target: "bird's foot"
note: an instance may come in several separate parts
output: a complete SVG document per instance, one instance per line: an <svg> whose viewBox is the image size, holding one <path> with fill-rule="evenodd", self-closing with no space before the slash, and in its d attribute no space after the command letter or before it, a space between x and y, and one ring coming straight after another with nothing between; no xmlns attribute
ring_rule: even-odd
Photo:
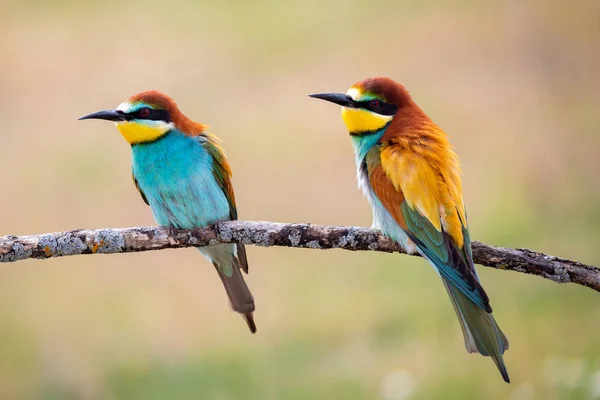
<svg viewBox="0 0 600 400"><path fill-rule="evenodd" d="M175 227L173 226L169 226L167 227L169 236L169 241L175 244L179 243L180 242L176 239L178 231L179 230Z"/></svg>

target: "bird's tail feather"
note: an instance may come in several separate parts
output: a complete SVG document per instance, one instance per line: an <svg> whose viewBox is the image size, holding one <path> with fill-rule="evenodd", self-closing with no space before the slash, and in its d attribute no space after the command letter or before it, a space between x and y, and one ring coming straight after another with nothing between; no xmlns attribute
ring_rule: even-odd
<svg viewBox="0 0 600 400"><path fill-rule="evenodd" d="M502 356L509 346L508 340L496 322L492 314L477 306L455 286L444 278L442 278L460 322L464 337L466 348L468 352L478 352L483 355L491 357L506 382L510 382L507 370Z"/></svg>
<svg viewBox="0 0 600 400"><path fill-rule="evenodd" d="M232 259L233 267L225 268L214 263L216 269L227 293L232 309L243 316L252 334L255 333L257 329L253 317L253 312L255 308L253 297L242 275L238 260L235 257ZM228 274L229 270L233 273Z"/></svg>
<svg viewBox="0 0 600 400"><path fill-rule="evenodd" d="M247 270L247 262L240 262L240 256L245 260L245 252L242 245L242 251L237 247L235 251L233 245L226 244L200 248L199 249L205 256L211 260L222 282L228 296L230 305L234 311L242 314L251 332L255 334L257 330L252 313L255 309L254 299L245 281L241 272L242 269Z"/></svg>

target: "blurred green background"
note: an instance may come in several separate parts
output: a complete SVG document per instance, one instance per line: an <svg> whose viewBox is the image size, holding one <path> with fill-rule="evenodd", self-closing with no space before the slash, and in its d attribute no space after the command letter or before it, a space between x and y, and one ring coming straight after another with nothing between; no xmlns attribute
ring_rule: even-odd
<svg viewBox="0 0 600 400"><path fill-rule="evenodd" d="M308 98L309 92L344 91L354 82L373 75L386 75L404 83L428 114L449 133L463 162L465 195L473 238L499 246L525 247L594 264L600 263L600 134L600 4L597 0L413 1L153 1L2 1L0 17L0 177L0 235L41 233L78 228L122 227L155 224L131 182L129 147L110 123L76 121L79 116L115 106L135 92L156 88L174 97L185 114L212 127L210 131L222 137L232 168L241 219L369 226L372 213L356 187L354 158L337 108ZM256 297L258 334L252 337L240 317L229 311L224 292L212 267L193 249L22 262L0 266L0 399L473 399L600 399L600 293L521 274L478 268L499 322L512 344L505 357L513 383L506 386L489 359L466 353L457 319L438 277L423 260L399 255L248 247L251 272L247 279Z"/></svg>

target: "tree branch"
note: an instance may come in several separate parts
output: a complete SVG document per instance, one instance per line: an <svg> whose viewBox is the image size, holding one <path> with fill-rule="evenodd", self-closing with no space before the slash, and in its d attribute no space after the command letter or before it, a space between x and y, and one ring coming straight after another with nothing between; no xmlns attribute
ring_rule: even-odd
<svg viewBox="0 0 600 400"><path fill-rule="evenodd" d="M269 222L237 221L222 221L210 227L190 230L179 230L173 231L164 227L141 227L116 229L80 230L27 236L8 236L0 237L0 262L11 262L31 258L43 259L64 256L101 253L121 253L189 247L198 247L223 243L239 242L261 246L276 246L319 249L328 249L337 248L356 251L377 251L406 253L399 246L376 231L358 227L328 226L305 224L288 224ZM472 245L474 261L484 266L536 275L561 283L575 283L600 291L600 268L524 249L499 248L475 241Z"/></svg>

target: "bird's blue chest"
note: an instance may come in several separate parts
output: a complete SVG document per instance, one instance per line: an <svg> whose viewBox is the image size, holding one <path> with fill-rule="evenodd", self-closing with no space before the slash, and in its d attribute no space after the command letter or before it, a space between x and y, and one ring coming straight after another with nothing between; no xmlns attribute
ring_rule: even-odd
<svg viewBox="0 0 600 400"><path fill-rule="evenodd" d="M154 142L132 146L132 159L133 173L140 189L145 195L151 207L154 217L158 224L186 228L202 227L222 219L229 219L229 204L222 190L213 175L213 159L203 146L202 138L186 136L176 131L172 131Z"/></svg>

